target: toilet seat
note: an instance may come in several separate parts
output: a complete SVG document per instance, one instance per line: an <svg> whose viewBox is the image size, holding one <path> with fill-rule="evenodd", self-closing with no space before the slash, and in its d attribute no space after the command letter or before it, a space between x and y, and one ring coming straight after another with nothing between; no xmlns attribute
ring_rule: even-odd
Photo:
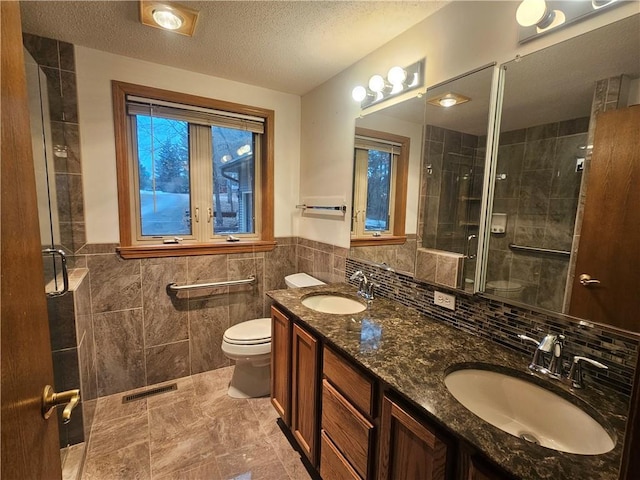
<svg viewBox="0 0 640 480"><path fill-rule="evenodd" d="M235 345L259 345L271 342L271 318L261 318L244 322L234 325L226 330L223 337L223 341Z"/></svg>

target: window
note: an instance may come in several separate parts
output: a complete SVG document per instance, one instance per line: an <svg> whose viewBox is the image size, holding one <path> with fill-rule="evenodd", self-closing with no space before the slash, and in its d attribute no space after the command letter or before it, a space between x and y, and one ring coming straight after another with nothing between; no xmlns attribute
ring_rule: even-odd
<svg viewBox="0 0 640 480"><path fill-rule="evenodd" d="M405 225L407 165L409 138L361 128L356 128L354 157L353 208L352 218L351 245L372 245L398 243L403 243L406 238L404 229Z"/></svg>
<svg viewBox="0 0 640 480"><path fill-rule="evenodd" d="M126 258L262 251L273 248L273 111L113 81L120 220L121 255Z"/></svg>

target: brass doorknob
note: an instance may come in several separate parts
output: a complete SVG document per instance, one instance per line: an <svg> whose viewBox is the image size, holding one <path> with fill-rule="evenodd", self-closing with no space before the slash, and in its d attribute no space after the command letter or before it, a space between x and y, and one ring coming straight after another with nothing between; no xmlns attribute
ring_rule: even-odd
<svg viewBox="0 0 640 480"><path fill-rule="evenodd" d="M56 393L50 385L46 385L44 389L42 399L42 414L44 419L49 419L54 409L60 405L65 405L62 416L63 418L63 423L66 424L70 422L72 411L78 404L80 400L80 390L78 389L69 390L64 392Z"/></svg>
<svg viewBox="0 0 640 480"><path fill-rule="evenodd" d="M596 279L592 279L592 277L588 274L581 274L579 277L580 284L583 286L588 287L593 285L597 285L601 283L600 281Z"/></svg>

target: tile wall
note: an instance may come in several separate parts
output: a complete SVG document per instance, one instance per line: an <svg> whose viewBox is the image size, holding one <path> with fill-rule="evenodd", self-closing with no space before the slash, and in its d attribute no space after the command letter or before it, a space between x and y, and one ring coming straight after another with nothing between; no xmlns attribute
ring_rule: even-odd
<svg viewBox="0 0 640 480"><path fill-rule="evenodd" d="M81 156L80 151L74 46L68 43L24 33L23 38L24 46L38 64L46 76L52 139L46 139L51 142L54 155L54 164L59 225L61 246L71 256L86 243L82 179ZM73 266L73 257L69 261Z"/></svg>
<svg viewBox="0 0 640 480"><path fill-rule="evenodd" d="M59 434L61 447L72 445L88 440L94 416L97 395L96 368L94 349L94 335L92 319L89 272L85 269L76 269L69 277L70 291L62 297L47 297L48 314L50 325L51 344L54 372L54 388L58 392L74 389L81 389L81 402L75 409L68 425L62 425L61 409L58 409Z"/></svg>
<svg viewBox="0 0 640 480"><path fill-rule="evenodd" d="M515 251L509 248L511 244L571 252L578 198L583 172L575 170L577 159L585 155L589 117L576 119L501 133L497 161L497 178L495 188L493 212L507 214L507 227L505 233L492 233L490 238L487 277L488 281L510 280L520 283L524 288L518 300L531 305L555 311L562 311L569 260L569 256L535 254Z"/></svg>
<svg viewBox="0 0 640 480"><path fill-rule="evenodd" d="M624 334L618 331L598 327L590 328L582 327L576 322L560 315L544 314L522 307L517 307L483 297L452 292L456 295L456 311L451 311L433 304L435 287L418 281L406 275L376 268L350 257L346 262L346 279L356 270L362 270L382 286L377 291L379 295L391 299L418 310L431 318L442 321L452 326L487 339L528 356L533 353L530 345L519 340L515 335L523 333L538 339L549 333L562 333L567 337L566 348L567 355L582 355L602 361L610 368L605 371L585 366L586 381L593 381L609 387L625 395L630 395L640 337Z"/></svg>
<svg viewBox="0 0 640 480"><path fill-rule="evenodd" d="M90 273L91 311L93 317L98 395L103 396L230 365L221 349L222 337L226 329L235 324L250 319L268 316L270 305L265 298L264 291L285 287L284 276L296 272L296 238L277 238L278 245L273 251L243 254L158 258L135 260L125 260L115 253L116 245L86 245L79 253L85 260ZM256 285L197 290L188 292L168 293L166 286L170 283L187 284L213 282L246 278L250 275L256 275Z"/></svg>
<svg viewBox="0 0 640 480"><path fill-rule="evenodd" d="M414 272L417 243L417 235L408 233L406 243L399 245L365 246L351 247L348 253L349 258L353 258L376 263L384 264L393 268L396 270L410 273Z"/></svg>

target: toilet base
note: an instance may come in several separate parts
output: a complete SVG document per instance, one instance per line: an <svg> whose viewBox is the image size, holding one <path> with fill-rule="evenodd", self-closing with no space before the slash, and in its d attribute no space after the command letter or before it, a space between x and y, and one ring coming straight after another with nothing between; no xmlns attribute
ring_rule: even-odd
<svg viewBox="0 0 640 480"><path fill-rule="evenodd" d="M270 393L270 365L260 366L255 366L248 362L236 363L234 370L229 386L228 392L228 396L232 398L254 398L268 396Z"/></svg>

